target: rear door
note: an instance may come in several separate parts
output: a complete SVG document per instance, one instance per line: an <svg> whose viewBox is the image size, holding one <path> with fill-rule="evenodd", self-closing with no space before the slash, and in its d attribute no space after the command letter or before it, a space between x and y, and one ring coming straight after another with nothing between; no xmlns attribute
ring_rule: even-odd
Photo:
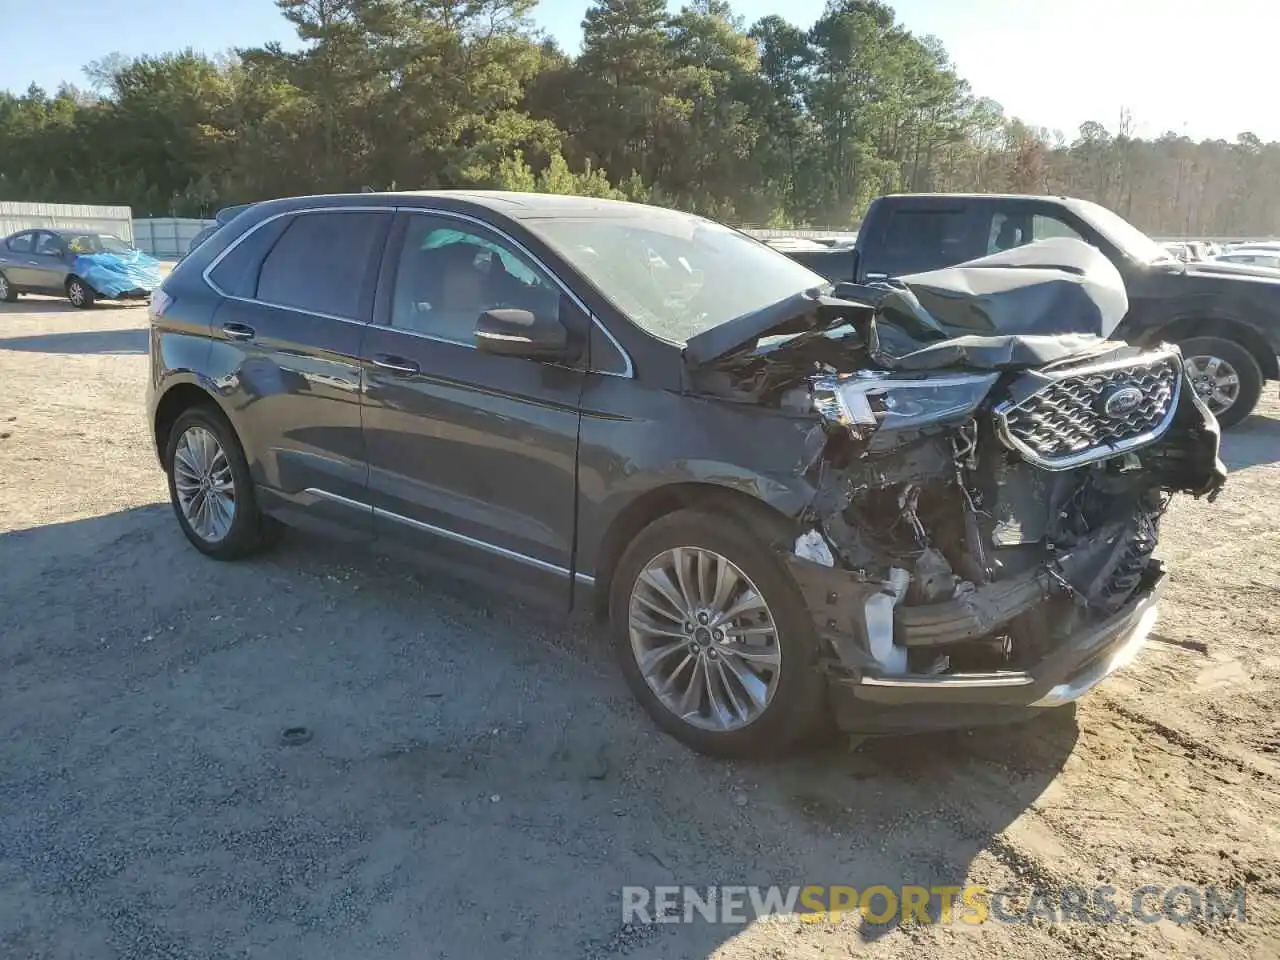
<svg viewBox="0 0 1280 960"><path fill-rule="evenodd" d="M981 235L975 214L978 206L969 197L891 197L878 201L882 215L873 218L859 231L857 268L859 280L866 282L947 267L984 255L985 237Z"/></svg>
<svg viewBox="0 0 1280 960"><path fill-rule="evenodd" d="M400 213L379 286L377 321L365 337L364 437L370 469L369 490L379 539L416 550L447 567L459 564L501 581L505 589L536 593L567 604L573 563L576 452L584 368L481 353L474 346L474 327L482 310L511 305L555 316L580 340L587 336L588 317L543 266L508 236L471 218L439 212Z"/></svg>
<svg viewBox="0 0 1280 960"><path fill-rule="evenodd" d="M221 254L208 268L208 280L225 296L213 318L211 368L222 373L236 425L254 463L255 476L276 508L294 512L295 519L346 530L360 537L372 537L371 515L366 506L367 471L361 429L361 341L371 314L378 265L393 214L387 208L324 208L282 215L263 223Z"/></svg>
<svg viewBox="0 0 1280 960"><path fill-rule="evenodd" d="M35 231L24 231L10 236L6 242L2 267L10 283L17 287L28 289L38 285L37 281L38 275L34 263L34 253Z"/></svg>

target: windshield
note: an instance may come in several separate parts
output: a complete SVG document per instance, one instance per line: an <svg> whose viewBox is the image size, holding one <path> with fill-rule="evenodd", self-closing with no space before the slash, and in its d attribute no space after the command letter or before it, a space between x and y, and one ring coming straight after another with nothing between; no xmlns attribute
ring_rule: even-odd
<svg viewBox="0 0 1280 960"><path fill-rule="evenodd" d="M98 253L123 254L132 252L134 248L125 241L111 234L82 234L67 237L67 246L70 251L77 254L94 254Z"/></svg>
<svg viewBox="0 0 1280 960"><path fill-rule="evenodd" d="M1128 257L1138 263L1148 264L1158 261L1170 261L1176 259L1168 250L1118 215L1104 207L1088 201L1081 201L1077 209L1078 213L1104 236L1113 243Z"/></svg>
<svg viewBox="0 0 1280 960"><path fill-rule="evenodd" d="M559 218L526 220L525 224L585 276L618 309L647 333L681 346L696 335L807 290L828 286L826 279L768 247L716 222L674 211L637 206L635 216L588 219Z"/></svg>

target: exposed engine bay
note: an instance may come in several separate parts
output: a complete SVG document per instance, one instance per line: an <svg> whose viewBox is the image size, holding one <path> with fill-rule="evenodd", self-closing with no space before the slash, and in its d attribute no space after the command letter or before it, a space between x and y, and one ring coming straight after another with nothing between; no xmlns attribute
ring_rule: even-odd
<svg viewBox="0 0 1280 960"><path fill-rule="evenodd" d="M801 517L790 560L832 650L831 670L885 677L988 674L1029 669L1069 638L1122 612L1151 590L1162 572L1154 558L1161 518L1176 492L1215 498L1225 480L1217 424L1191 388L1176 347L1139 348L1105 338L1127 311L1122 281L1100 254L1077 241L1050 241L953 269L867 287L841 286L832 297L818 297L810 313L699 370L699 388L730 400L774 406L785 413L817 419L813 456L801 466L815 493Z"/></svg>

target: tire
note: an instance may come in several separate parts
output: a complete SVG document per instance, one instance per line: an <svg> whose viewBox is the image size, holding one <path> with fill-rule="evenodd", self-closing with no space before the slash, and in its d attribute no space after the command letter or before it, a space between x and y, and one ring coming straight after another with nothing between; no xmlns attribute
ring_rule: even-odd
<svg viewBox="0 0 1280 960"><path fill-rule="evenodd" d="M768 545L730 515L687 508L658 519L642 531L624 552L614 573L610 595L610 627L616 655L632 693L662 730L699 753L722 758L766 758L776 756L816 731L826 713L825 681L817 666L819 646L811 617L788 570ZM648 597L657 596L637 580L650 564L677 547L711 551L737 569L763 598L774 623L773 644L780 653L776 682L768 683L752 668L758 686L772 686L772 692L759 714L734 728L708 729L709 718L699 715L697 724L685 719L664 703L641 669L629 621L635 587ZM703 644L702 663L720 671L720 677L737 676L745 661L726 651L750 649L739 644L705 637L688 641L640 636L640 643L671 644L675 652L658 660L667 669L690 658L693 643ZM734 686L739 698L732 706L749 705L745 686ZM726 685L717 685L721 704L730 704ZM699 668L695 666L673 671L686 679ZM710 706L709 696L703 692L697 712ZM735 720L744 721L747 712L736 710ZM688 627L674 622L670 628L683 631Z"/></svg>
<svg viewBox="0 0 1280 960"><path fill-rule="evenodd" d="M72 305L80 309L92 309L96 302L96 293L88 283L76 276L70 276L66 283L66 291L68 299Z"/></svg>
<svg viewBox="0 0 1280 960"><path fill-rule="evenodd" d="M1199 382L1194 368L1200 366L1195 362L1199 358L1212 358L1230 366L1238 378L1238 390L1234 402L1219 412L1206 396L1201 396L1211 408L1223 429L1231 427L1243 420L1253 411L1261 395L1264 380L1260 366L1254 357L1238 342L1218 337L1195 337L1180 342L1179 346L1194 384Z"/></svg>
<svg viewBox="0 0 1280 960"><path fill-rule="evenodd" d="M262 514L257 505L255 488L242 447L233 429L220 411L210 405L201 405L187 410L177 418L166 441L164 462L172 505L180 527L192 545L209 557L222 561L236 560L256 554L274 543L280 528L278 523ZM185 468L176 464L185 438L190 433L193 446L204 438L200 431L213 438L223 455L210 457L213 474L228 478L234 501L231 523L224 530L198 530L188 516L179 493L179 483L190 484L192 447L183 448Z"/></svg>
<svg viewBox="0 0 1280 960"><path fill-rule="evenodd" d="M17 300L18 296L18 292L16 289L4 274L0 271L0 302L13 302Z"/></svg>

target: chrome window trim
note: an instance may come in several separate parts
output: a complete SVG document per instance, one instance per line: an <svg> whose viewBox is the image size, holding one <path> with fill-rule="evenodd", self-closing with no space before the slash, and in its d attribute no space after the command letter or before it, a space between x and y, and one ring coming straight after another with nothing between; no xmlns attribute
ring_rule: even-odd
<svg viewBox="0 0 1280 960"><path fill-rule="evenodd" d="M568 569L494 544L390 511L318 488L306 488L304 493L362 511L368 511L372 516L388 519L443 538L501 557L524 563L542 571L565 577L571 575ZM594 585L594 576L578 573L573 578L587 586Z"/></svg>
<svg viewBox="0 0 1280 960"><path fill-rule="evenodd" d="M392 209L385 206L346 205L336 206L309 207L279 212L263 219L239 236L215 256L202 272L202 277L207 285L221 297L233 301L261 305L310 316L366 326L367 322L360 319L325 313L259 299L228 294L212 280L211 274L221 261L252 235L268 224L287 216L324 212L355 213L391 213Z"/></svg>
<svg viewBox="0 0 1280 960"><path fill-rule="evenodd" d="M1050 472L1066 471L1092 462L1104 460L1144 447L1157 440L1169 429L1177 413L1186 374L1180 352L1176 347L1166 347L1131 358L1072 367L1061 367L1032 371L1051 381L1016 403L1007 400L997 405L993 411L997 434L1002 442L1032 465ZM1054 382L1082 375L1104 373L1172 361L1177 371L1168 409L1161 421L1142 433L1115 444L1109 444L1051 460L1040 456L1025 443L1012 435L1008 425L1008 416L1011 411L1037 397Z"/></svg>
<svg viewBox="0 0 1280 960"><path fill-rule="evenodd" d="M244 232L216 255L202 271L202 279L217 295L232 301L261 305L305 315L364 326L380 325L354 318L324 313L258 299L232 295L223 290L212 280L211 273L228 255L253 234L270 223L287 216L329 212L350 213L415 213L439 216L469 222L492 231L526 256L564 292L605 336L623 358L625 369L621 372L590 369L588 373L630 379L634 379L634 366L630 355L601 321L564 282L524 245L501 229L479 218L466 214L426 207L398 206L342 205L338 206L311 206L279 212L263 219ZM387 329L433 341L476 350L475 345L385 325Z"/></svg>

